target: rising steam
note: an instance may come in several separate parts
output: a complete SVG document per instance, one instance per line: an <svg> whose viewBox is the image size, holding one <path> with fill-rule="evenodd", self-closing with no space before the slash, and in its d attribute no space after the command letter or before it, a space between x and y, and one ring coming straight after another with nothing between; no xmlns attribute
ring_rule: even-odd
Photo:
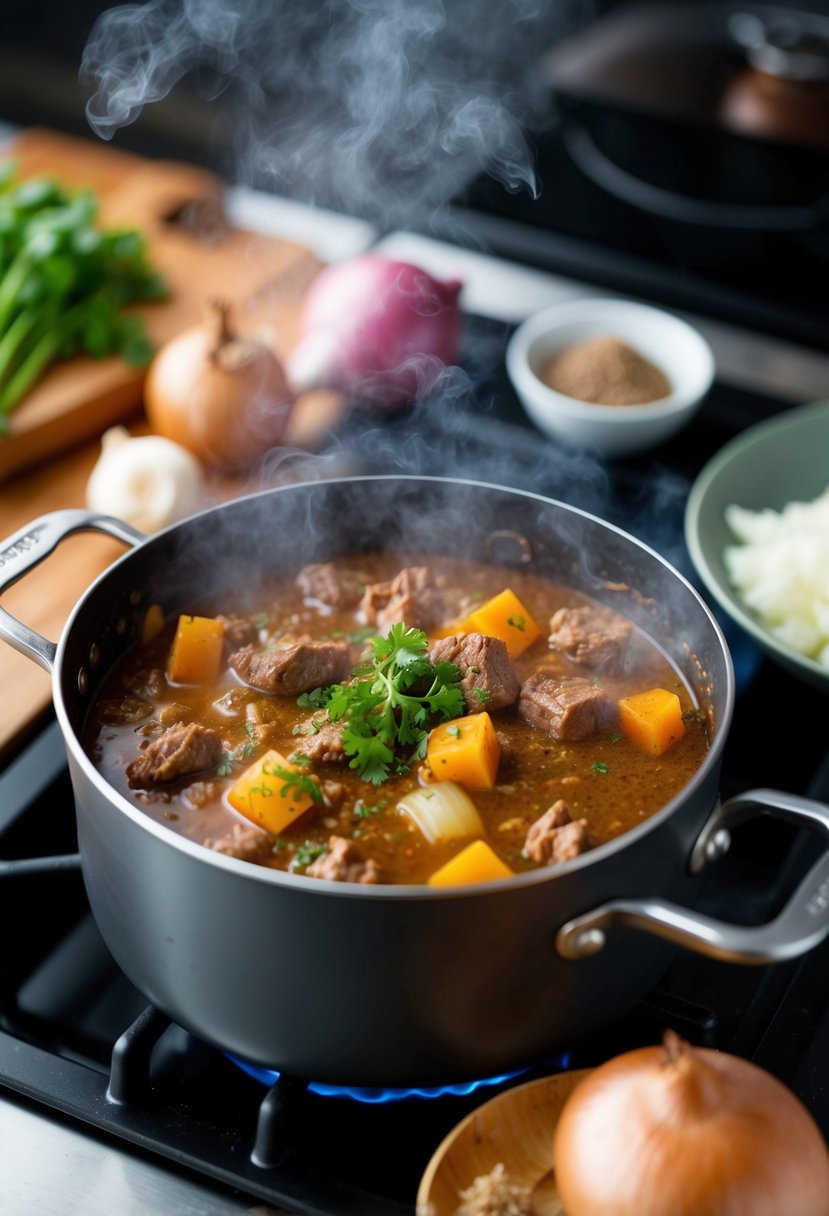
<svg viewBox="0 0 829 1216"><path fill-rule="evenodd" d="M465 181L483 169L512 191L538 189L525 129L540 121L543 108L535 70L540 52L587 6L584 0L501 0L491 5L478 0L209 0L150 0L109 9L98 18L84 51L81 73L94 89L87 106L88 121L97 134L106 140L138 117L145 105L162 100L180 81L221 103L235 164L228 166L235 180L368 217L386 226L425 219Z"/></svg>
<svg viewBox="0 0 829 1216"><path fill-rule="evenodd" d="M98 18L85 49L81 73L92 87L86 113L94 131L106 140L180 85L215 100L231 163L226 170L235 181L367 217L383 228L423 225L464 184L484 170L510 190L539 191L527 133L550 119L536 69L542 51L576 24L595 15L593 0L354 0L151 0L111 8ZM505 334L483 334L478 343L469 332L464 343L464 368L446 368L413 414L379 420L369 411L351 412L321 456L279 447L265 453L249 488L354 473L432 475L478 479L541 492L610 519L648 541L681 568L686 563L681 524L688 484L667 474L614 486L608 467L588 453L568 451L523 427L503 429L477 385L493 381L493 398L506 390L488 363L495 353L501 373Z"/></svg>

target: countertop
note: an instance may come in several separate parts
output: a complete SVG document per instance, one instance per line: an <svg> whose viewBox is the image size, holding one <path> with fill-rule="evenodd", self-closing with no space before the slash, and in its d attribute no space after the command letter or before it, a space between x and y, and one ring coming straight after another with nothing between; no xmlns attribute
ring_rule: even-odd
<svg viewBox="0 0 829 1216"><path fill-rule="evenodd" d="M224 1216L231 1213L264 1213L276 1211L239 1196L222 1192L41 1111L19 1098L0 1097L0 1166L3 1178L3 1209L11 1213L65 1216L118 1212L124 1216L158 1212L170 1216ZM416 262L440 276L457 275L464 280L463 305L478 314L513 322L550 303L595 292L589 286L411 234L397 233L375 246L384 254ZM713 346L721 380L800 402L829 395L829 357L691 316ZM228 201L232 217L240 224L301 239L325 261L351 256L373 245L375 235L367 225L272 197L231 190ZM0 487L0 536L7 536L32 519L55 508L82 505L85 480L97 454L97 443L79 448L45 467ZM95 538L95 552L77 563L75 585L54 587L45 576L42 594L67 613L92 575L114 556L112 544ZM35 717L49 706L49 677L33 667L33 677L24 694ZM3 676L2 705L21 698L16 676Z"/></svg>

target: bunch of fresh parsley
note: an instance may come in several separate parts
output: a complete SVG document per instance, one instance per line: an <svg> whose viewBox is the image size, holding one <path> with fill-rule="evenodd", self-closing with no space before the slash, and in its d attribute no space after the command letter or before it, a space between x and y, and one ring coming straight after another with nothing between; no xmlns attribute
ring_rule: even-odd
<svg viewBox="0 0 829 1216"><path fill-rule="evenodd" d="M0 433L7 428L10 411L52 361L83 351L97 358L116 353L131 365L146 365L152 353L140 318L122 311L133 302L157 299L166 294L166 285L147 260L144 238L135 230L102 231L95 225L99 205L91 192L72 194L50 179L34 179L18 183L12 163L0 167Z"/></svg>
<svg viewBox="0 0 829 1216"><path fill-rule="evenodd" d="M457 666L447 662L431 663L428 657L428 637L421 631L400 623L393 625L387 637L374 637L372 662L356 668L352 682L330 686L324 698L330 720L344 723L342 737L345 753L351 757L350 764L366 781L378 785L385 781L394 765L401 772L413 761L425 758L428 727L436 720L446 720L465 714L465 706Z"/></svg>

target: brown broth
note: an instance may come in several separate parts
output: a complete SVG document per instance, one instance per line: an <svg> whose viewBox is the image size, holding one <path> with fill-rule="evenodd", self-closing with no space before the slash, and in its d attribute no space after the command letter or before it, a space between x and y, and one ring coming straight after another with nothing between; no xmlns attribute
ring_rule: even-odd
<svg viewBox="0 0 829 1216"><path fill-rule="evenodd" d="M212 688L172 685L164 673L176 622L171 620L149 646L131 649L107 678L90 711L84 739L88 753L111 785L145 812L187 838L203 843L225 836L235 823L248 822L228 805L223 796L243 770L270 747L289 757L295 750L298 724L308 722L310 710L298 708L295 697L272 696L244 685L226 664ZM521 853L529 826L557 799L564 798L573 818L587 818L592 844L605 842L653 815L687 784L704 759L708 744L704 723L676 669L650 640L636 630L630 642L623 675L596 678L612 700L658 686L676 692L686 713L686 733L667 753L655 759L637 749L613 727L581 742L560 742L526 724L512 708L491 715L505 748L495 789L471 793L485 826L487 843L517 873L536 867ZM299 872L297 848L323 846L333 834L346 837L382 867L385 881L421 884L468 841L429 845L411 820L395 808L401 795L419 784L416 769L373 787L342 763L313 764L317 776L346 784L346 796L337 812L314 806L281 834L266 864ZM460 618L474 606L510 586L541 627L541 637L512 664L521 682L543 666L564 676L591 675L589 670L547 647L547 621L557 608L591 603L584 595L530 573L444 558L389 555L339 560L338 567L358 572L364 583L391 578L406 565L430 565L448 601L447 621ZM146 791L129 789L124 769L163 728L174 720L196 721L220 732L226 752L241 758L230 773L202 775ZM260 597L255 609L238 602L186 606L203 615L237 612L262 619L264 638L284 631L321 637L366 635L352 608L342 613L300 598L291 581L281 581Z"/></svg>

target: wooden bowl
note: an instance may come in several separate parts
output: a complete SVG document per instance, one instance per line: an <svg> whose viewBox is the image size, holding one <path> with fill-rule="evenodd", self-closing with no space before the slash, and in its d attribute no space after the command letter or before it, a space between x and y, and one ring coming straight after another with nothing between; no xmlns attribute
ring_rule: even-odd
<svg viewBox="0 0 829 1216"><path fill-rule="evenodd" d="M563 1211L558 1200L554 1182L552 1141L555 1128L565 1103L577 1086L592 1070L585 1069L561 1073L531 1081L503 1092L471 1113L448 1134L433 1155L422 1177L417 1197L417 1216L454 1216L460 1201L459 1195L479 1176L489 1174L500 1161L512 1182L531 1190L534 1216L560 1216Z"/></svg>

